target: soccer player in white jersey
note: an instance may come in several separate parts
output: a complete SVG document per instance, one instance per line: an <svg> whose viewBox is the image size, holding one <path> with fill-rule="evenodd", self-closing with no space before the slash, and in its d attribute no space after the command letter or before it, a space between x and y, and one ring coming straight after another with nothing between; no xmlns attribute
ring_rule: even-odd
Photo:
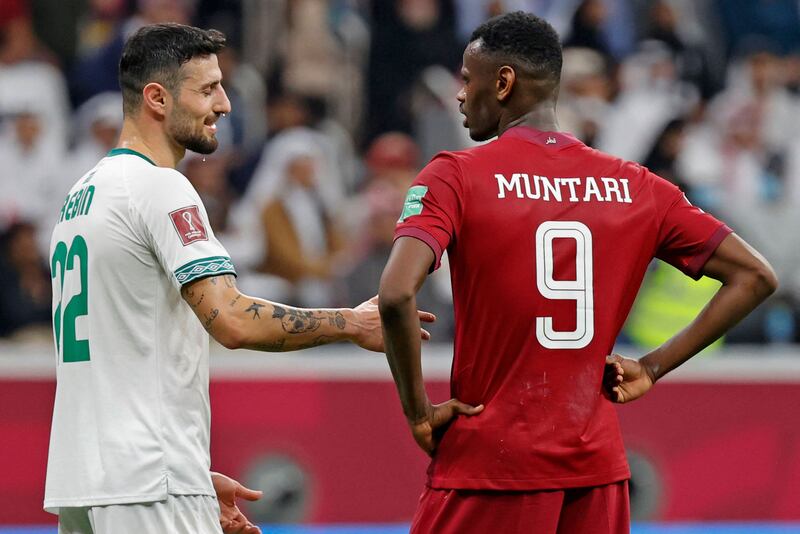
<svg viewBox="0 0 800 534"><path fill-rule="evenodd" d="M236 497L255 499L259 494L224 476L211 473L209 452L208 333L226 347L276 351L294 350L346 339L370 350L384 350L376 302L370 300L353 309L301 310L240 294L236 286L234 264L211 230L202 201L185 177L174 169L187 150L211 154L217 147L215 122L230 109L216 55L225 45L222 33L170 23L142 27L124 46L119 75L123 95L124 123L118 147L75 183L65 200L51 240L54 330L57 359L57 386L47 470L44 508L59 514L60 534L126 534L259 532L236 508ZM432 320L432 315L420 312L420 320Z"/></svg>

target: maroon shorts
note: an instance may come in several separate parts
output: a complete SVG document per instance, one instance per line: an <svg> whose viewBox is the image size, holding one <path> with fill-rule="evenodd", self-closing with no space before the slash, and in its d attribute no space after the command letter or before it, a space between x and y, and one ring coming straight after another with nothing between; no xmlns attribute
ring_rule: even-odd
<svg viewBox="0 0 800 534"><path fill-rule="evenodd" d="M525 492L505 491L441 490L426 488L421 497L409 534L628 534L630 530L630 512L627 480L609 485L562 490Z"/></svg>

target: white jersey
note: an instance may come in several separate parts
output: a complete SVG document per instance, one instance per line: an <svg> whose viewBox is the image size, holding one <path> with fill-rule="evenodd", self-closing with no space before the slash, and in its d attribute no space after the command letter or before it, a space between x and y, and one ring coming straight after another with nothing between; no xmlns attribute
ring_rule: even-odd
<svg viewBox="0 0 800 534"><path fill-rule="evenodd" d="M166 499L167 495L214 495L209 469L210 409L208 386L208 334L179 293L182 285L206 276L235 272L230 257L211 231L203 204L188 180L175 169L156 167L147 157L127 149L114 149L72 187L62 208L51 241L54 328L57 362L57 386L49 452L44 506L48 512L67 507L148 502Z"/></svg>

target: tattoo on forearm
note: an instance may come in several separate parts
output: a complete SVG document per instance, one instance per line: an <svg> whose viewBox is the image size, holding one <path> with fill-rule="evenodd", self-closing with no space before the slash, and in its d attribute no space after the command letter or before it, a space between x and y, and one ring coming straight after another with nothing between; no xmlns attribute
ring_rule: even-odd
<svg viewBox="0 0 800 534"><path fill-rule="evenodd" d="M263 343L256 346L255 349L258 350L272 352L278 352L283 351L286 341L285 339L280 339L273 342Z"/></svg>
<svg viewBox="0 0 800 534"><path fill-rule="evenodd" d="M273 305L273 313L272 318L280 319L283 330L288 333L293 334L298 334L316 331L319 327L321 323L320 319L314 316L312 311L308 311L291 308L285 308L277 305Z"/></svg>
<svg viewBox="0 0 800 534"><path fill-rule="evenodd" d="M317 337L313 340L309 342L298 345L294 348L301 349L305 349L327 344L328 344L337 340L331 336L323 336L325 335Z"/></svg>
<svg viewBox="0 0 800 534"><path fill-rule="evenodd" d="M214 321L218 316L219 315L219 311L217 308L213 308L215 309L212 309L210 315L209 315L205 317L204 326L207 331L210 330L211 327Z"/></svg>
<svg viewBox="0 0 800 534"><path fill-rule="evenodd" d="M327 312L330 325L335 326L342 331L346 325L346 321L342 313L338 311L335 312Z"/></svg>
<svg viewBox="0 0 800 534"><path fill-rule="evenodd" d="M213 285L217 285L217 278L218 277L214 276L209 279L210 281Z"/></svg>
<svg viewBox="0 0 800 534"><path fill-rule="evenodd" d="M246 314L248 312L253 312L253 321L257 318L261 319L260 318L259 309L265 307L265 305L257 303L258 302L253 302L251 306L250 306L245 310Z"/></svg>
<svg viewBox="0 0 800 534"><path fill-rule="evenodd" d="M235 278L231 275L224 275L223 277L226 287L230 288L234 288L235 286Z"/></svg>
<svg viewBox="0 0 800 534"><path fill-rule="evenodd" d="M336 341L334 336L319 336L310 341L286 347L286 339L284 338L270 342L258 344L254 348L257 350L272 352L278 352L290 350L300 350L314 347L331 343Z"/></svg>
<svg viewBox="0 0 800 534"><path fill-rule="evenodd" d="M202 303L204 298L206 298L206 293L200 293L200 298L199 296L195 302L195 296L198 294L192 289L186 289L183 293L185 299L193 309L198 307Z"/></svg>
<svg viewBox="0 0 800 534"><path fill-rule="evenodd" d="M230 307L232 307L238 302L242 295L240 294L238 294L235 298L231 300L230 305Z"/></svg>

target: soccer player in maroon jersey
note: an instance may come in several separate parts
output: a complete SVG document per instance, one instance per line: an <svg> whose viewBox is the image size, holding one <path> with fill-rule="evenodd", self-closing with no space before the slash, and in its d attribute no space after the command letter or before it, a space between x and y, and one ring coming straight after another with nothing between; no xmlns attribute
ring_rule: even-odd
<svg viewBox="0 0 800 534"><path fill-rule="evenodd" d="M413 533L560 533L621 533L629 531L628 467L613 402L626 402L642 395L660 378L719 337L773 292L778 284L769 263L722 223L690 204L679 189L640 166L592 149L557 128L555 110L562 59L558 35L546 21L519 11L492 19L475 30L463 55L463 87L457 97L473 140L496 140L468 150L440 153L420 172L409 192L397 227L395 244L381 281L380 304L389 362L414 440L432 457L426 486L411 528ZM723 285L689 327L638 361L610 354L648 266L656 256L696 279L707 274ZM437 405L430 403L423 384L415 295L428 273L438 267L443 250L449 251L456 325L450 401Z"/></svg>

